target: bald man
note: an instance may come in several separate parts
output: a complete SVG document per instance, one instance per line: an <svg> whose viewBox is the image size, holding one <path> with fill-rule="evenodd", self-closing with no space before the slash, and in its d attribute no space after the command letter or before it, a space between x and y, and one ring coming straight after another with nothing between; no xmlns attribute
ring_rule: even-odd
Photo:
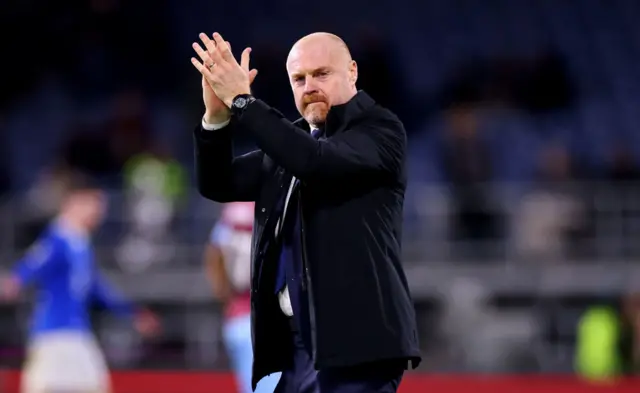
<svg viewBox="0 0 640 393"><path fill-rule="evenodd" d="M254 351L253 386L266 375L282 371L277 393L319 392L395 392L406 369L420 362L414 309L400 260L402 215L406 179L405 158L406 134L400 119L355 87L359 69L340 37L326 33L316 33L302 38L291 48L286 65L296 105L303 118L292 123L264 102L252 96L250 86L258 71L249 68L250 48L244 49L239 64L232 54L228 43L215 32L212 39L201 33L202 44L192 44L199 58L191 61L202 75L203 94L206 111L194 134L198 188L204 197L218 202L255 201L251 295L253 346ZM232 136L240 130L251 133L260 149L241 156L233 156Z"/></svg>

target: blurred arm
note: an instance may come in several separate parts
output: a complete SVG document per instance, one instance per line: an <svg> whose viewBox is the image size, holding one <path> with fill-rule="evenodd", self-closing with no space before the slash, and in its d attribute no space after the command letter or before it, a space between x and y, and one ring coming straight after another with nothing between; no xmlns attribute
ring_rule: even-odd
<svg viewBox="0 0 640 393"><path fill-rule="evenodd" d="M204 265L207 276L211 284L214 295L218 300L224 303L232 296L232 286L226 270L224 256L222 250L222 244L229 239L230 233L230 229L226 226L222 224L217 224L211 233L210 240L205 249L204 258Z"/></svg>
<svg viewBox="0 0 640 393"><path fill-rule="evenodd" d="M51 274L64 265L64 244L60 241L53 238L45 238L35 243L21 260L16 265L13 271L13 277L21 287L25 286L35 281L37 281Z"/></svg>
<svg viewBox="0 0 640 393"><path fill-rule="evenodd" d="M132 303L117 291L112 286L100 272L96 270L94 275L94 279L92 285L92 299L112 312L122 317L132 317L136 311Z"/></svg>

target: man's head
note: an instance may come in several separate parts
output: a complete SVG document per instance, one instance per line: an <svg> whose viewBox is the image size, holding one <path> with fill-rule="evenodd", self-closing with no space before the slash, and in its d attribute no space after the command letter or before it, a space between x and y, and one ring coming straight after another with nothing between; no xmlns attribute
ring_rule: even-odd
<svg viewBox="0 0 640 393"><path fill-rule="evenodd" d="M303 117L313 126L319 126L325 122L328 111L333 106L346 103L357 93L356 84L358 73L356 62L352 59L348 48L342 39L330 33L315 33L304 37L294 44L287 59L287 69L297 108Z"/></svg>
<svg viewBox="0 0 640 393"><path fill-rule="evenodd" d="M78 175L71 178L61 209L61 216L75 225L88 232L92 232L102 223L107 207L107 199L104 191L86 177Z"/></svg>

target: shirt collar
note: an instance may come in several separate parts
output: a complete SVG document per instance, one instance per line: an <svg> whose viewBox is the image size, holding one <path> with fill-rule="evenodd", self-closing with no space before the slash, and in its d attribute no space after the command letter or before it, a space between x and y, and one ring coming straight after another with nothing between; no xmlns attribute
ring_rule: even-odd
<svg viewBox="0 0 640 393"><path fill-rule="evenodd" d="M66 221L62 218L57 218L53 225L55 231L60 235L68 239L73 240L84 242L89 242L89 236L88 232L81 229L77 227L71 225Z"/></svg>

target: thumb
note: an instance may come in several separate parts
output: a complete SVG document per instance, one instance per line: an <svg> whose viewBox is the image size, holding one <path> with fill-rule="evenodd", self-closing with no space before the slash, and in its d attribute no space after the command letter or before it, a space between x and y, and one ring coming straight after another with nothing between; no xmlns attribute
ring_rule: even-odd
<svg viewBox="0 0 640 393"><path fill-rule="evenodd" d="M253 69L249 71L249 79L250 85L254 81L258 73L258 71L257 69Z"/></svg>
<svg viewBox="0 0 640 393"><path fill-rule="evenodd" d="M241 60L240 64L243 69L248 72L249 72L250 54L252 50L249 46L248 48L244 49L244 50L241 55Z"/></svg>

